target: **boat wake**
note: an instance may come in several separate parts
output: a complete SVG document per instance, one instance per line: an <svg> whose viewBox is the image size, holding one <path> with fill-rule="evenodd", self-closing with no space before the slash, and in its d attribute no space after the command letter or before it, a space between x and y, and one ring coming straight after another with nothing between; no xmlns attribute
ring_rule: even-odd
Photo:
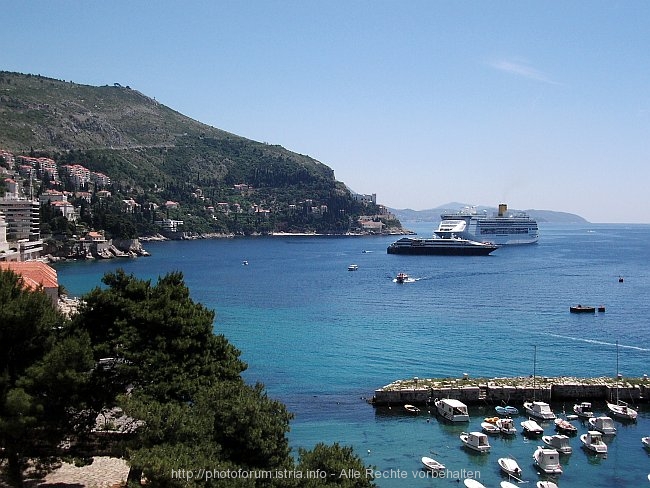
<svg viewBox="0 0 650 488"><path fill-rule="evenodd" d="M576 337L568 336L552 333L547 333L549 336L567 340L572 340L578 342L582 342L599 345L612 346L616 346L616 343L613 343L605 341L601 341L593 339L588 339L580 337ZM625 345L619 344L620 348L628 349L645 352L650 352L650 349L636 346Z"/></svg>

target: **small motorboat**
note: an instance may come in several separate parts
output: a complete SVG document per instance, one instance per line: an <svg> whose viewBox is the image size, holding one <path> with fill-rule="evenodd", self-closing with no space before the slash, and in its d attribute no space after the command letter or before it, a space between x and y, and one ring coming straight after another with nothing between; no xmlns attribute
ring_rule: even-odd
<svg viewBox="0 0 650 488"><path fill-rule="evenodd" d="M419 414L420 410L421 409L413 405L407 404L405 404L404 407L405 411L410 414L416 415Z"/></svg>
<svg viewBox="0 0 650 488"><path fill-rule="evenodd" d="M565 435L559 434L549 436L542 436L542 441L547 445L552 448L556 449L559 453L568 455L572 453L572 448L569 443L569 437Z"/></svg>
<svg viewBox="0 0 650 488"><path fill-rule="evenodd" d="M496 435L500 433L500 429L494 424L489 422L482 422L481 425L483 432L490 435Z"/></svg>
<svg viewBox="0 0 650 488"><path fill-rule="evenodd" d="M566 420L557 418L555 421L555 426L557 430L566 434L568 434L573 435L577 433L577 427L576 427L572 424Z"/></svg>
<svg viewBox="0 0 650 488"><path fill-rule="evenodd" d="M348 267L348 271L357 271L359 268L360 267L356 264L350 264Z"/></svg>
<svg viewBox="0 0 650 488"><path fill-rule="evenodd" d="M498 420L495 425L497 426L502 434L509 435L516 435L517 431L514 425L514 421L510 418L504 418Z"/></svg>
<svg viewBox="0 0 650 488"><path fill-rule="evenodd" d="M407 274L405 273L399 272L401 273L398 273L395 279L395 282L401 284L406 282L409 278Z"/></svg>
<svg viewBox="0 0 650 488"><path fill-rule="evenodd" d="M463 432L459 437L465 447L482 453L489 452L491 447L489 443L487 435L481 432L473 432L467 433Z"/></svg>
<svg viewBox="0 0 650 488"><path fill-rule="evenodd" d="M466 488L487 488L483 484L476 480L467 478L463 482Z"/></svg>
<svg viewBox="0 0 650 488"><path fill-rule="evenodd" d="M602 438L602 434L597 431L589 431L586 433L581 435L580 438L584 448L593 452L600 454L607 454L607 446L604 442Z"/></svg>
<svg viewBox="0 0 650 488"><path fill-rule="evenodd" d="M510 476L516 477L518 480L521 476L522 470L515 459L507 457L503 457L498 459L498 464L501 470L505 473Z"/></svg>
<svg viewBox="0 0 650 488"><path fill-rule="evenodd" d="M518 488L517 485L514 484L508 481L501 481L500 483L500 487L503 488Z"/></svg>
<svg viewBox="0 0 650 488"><path fill-rule="evenodd" d="M519 411L516 407L512 406L497 406L496 405L495 410L499 415L518 415Z"/></svg>
<svg viewBox="0 0 650 488"><path fill-rule="evenodd" d="M535 420L530 419L522 422L521 421L521 425L525 434L531 436L543 435L543 429Z"/></svg>
<svg viewBox="0 0 650 488"><path fill-rule="evenodd" d="M642 443L644 447L650 449L650 436L646 437L643 437L641 440Z"/></svg>
<svg viewBox="0 0 650 488"><path fill-rule="evenodd" d="M242 265L246 266L247 265L249 264L247 260L243 260L245 261L242 261Z"/></svg>
<svg viewBox="0 0 650 488"><path fill-rule="evenodd" d="M435 472L444 471L446 468L443 464L429 457L424 457L420 458L424 468L430 471Z"/></svg>
<svg viewBox="0 0 650 488"><path fill-rule="evenodd" d="M575 414L582 418L586 418L586 419L596 416L593 412L591 402L582 402L573 406L573 410Z"/></svg>
<svg viewBox="0 0 650 488"><path fill-rule="evenodd" d="M610 417L604 416L594 417L589 419L588 422L591 429L602 433L606 435L615 435L617 431L616 427L614 425L613 421Z"/></svg>
<svg viewBox="0 0 650 488"><path fill-rule="evenodd" d="M551 409L549 404L545 402L539 401L535 401L531 402L524 402L524 408L527 414L527 415L543 420L554 420L556 416Z"/></svg>
<svg viewBox="0 0 650 488"><path fill-rule="evenodd" d="M550 475L559 475L563 473L562 468L559 462L559 452L555 449L538 446L538 447L533 455L535 465L543 472Z"/></svg>
<svg viewBox="0 0 650 488"><path fill-rule="evenodd" d="M543 480L545 481L538 481L536 484L536 488L558 488L557 484L551 481Z"/></svg>

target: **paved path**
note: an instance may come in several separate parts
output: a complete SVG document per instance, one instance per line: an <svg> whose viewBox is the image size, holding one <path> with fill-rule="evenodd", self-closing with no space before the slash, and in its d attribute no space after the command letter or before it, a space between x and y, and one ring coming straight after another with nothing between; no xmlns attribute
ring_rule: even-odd
<svg viewBox="0 0 650 488"><path fill-rule="evenodd" d="M47 475L44 481L27 484L31 488L115 488L123 485L127 478L129 470L127 463L123 460L118 458L104 457L94 457L94 461L91 465L80 467L65 463L57 470Z"/></svg>

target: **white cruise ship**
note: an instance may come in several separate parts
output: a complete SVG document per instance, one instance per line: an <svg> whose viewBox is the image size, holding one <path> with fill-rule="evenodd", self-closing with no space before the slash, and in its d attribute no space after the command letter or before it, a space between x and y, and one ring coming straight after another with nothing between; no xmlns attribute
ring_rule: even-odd
<svg viewBox="0 0 650 488"><path fill-rule="evenodd" d="M506 204L499 204L498 211L495 215L488 216L487 212L479 213L475 207L466 207L458 212L444 213L440 216L442 220L455 219L465 219L468 224L468 231L479 241L489 241L499 245L516 245L537 243L539 236L538 222L523 212L509 212Z"/></svg>

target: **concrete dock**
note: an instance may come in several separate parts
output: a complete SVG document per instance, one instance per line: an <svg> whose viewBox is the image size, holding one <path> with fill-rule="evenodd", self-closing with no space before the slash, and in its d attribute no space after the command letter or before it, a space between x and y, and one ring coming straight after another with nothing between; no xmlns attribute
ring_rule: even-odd
<svg viewBox="0 0 650 488"><path fill-rule="evenodd" d="M521 404L534 398L541 401L611 401L617 399L617 388L620 400L630 403L648 403L650 399L650 381L647 376L639 378L622 378L617 382L615 378L538 377L480 378L470 378L465 375L461 378L441 378L427 379L415 378L397 381L376 390L370 402L376 406L408 404L426 404L438 398L450 398L457 399L468 405L480 405Z"/></svg>

